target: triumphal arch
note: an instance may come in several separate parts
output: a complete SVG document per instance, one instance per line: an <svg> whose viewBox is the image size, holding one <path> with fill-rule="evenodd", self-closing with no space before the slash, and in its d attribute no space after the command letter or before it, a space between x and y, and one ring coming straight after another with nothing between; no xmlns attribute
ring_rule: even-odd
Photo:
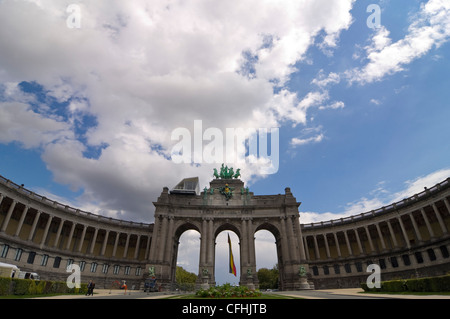
<svg viewBox="0 0 450 319"><path fill-rule="evenodd" d="M164 286L170 287L175 281L175 276L179 239L183 232L192 229L200 232L200 255L197 286L202 287L215 286L215 240L218 234L224 230L230 230L236 233L239 238L240 260L240 284L253 288L258 288L255 252L255 232L263 229L271 232L275 236L280 280L280 290L310 289L310 285L307 279L308 267L306 260L299 220L298 208L300 204L292 194L290 188L286 188L284 194L272 195L254 195L240 178L240 171L222 166L220 171L214 170L215 179L211 181L209 187L199 191L197 178L186 178L173 189L164 188L155 204L155 219L148 265L149 275L158 278L158 282Z"/></svg>

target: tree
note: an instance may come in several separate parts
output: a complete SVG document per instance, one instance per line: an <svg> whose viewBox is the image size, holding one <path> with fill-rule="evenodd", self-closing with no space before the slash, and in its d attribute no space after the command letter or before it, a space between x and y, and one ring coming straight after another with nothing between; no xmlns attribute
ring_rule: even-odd
<svg viewBox="0 0 450 319"><path fill-rule="evenodd" d="M177 265L176 270L176 280L178 287L183 290L192 290L195 288L195 284L197 279L197 275L194 273L189 272Z"/></svg>
<svg viewBox="0 0 450 319"><path fill-rule="evenodd" d="M259 284L259 288L262 289L278 289L278 285L279 273L277 265L276 265L271 269L263 268L259 269L257 273Z"/></svg>

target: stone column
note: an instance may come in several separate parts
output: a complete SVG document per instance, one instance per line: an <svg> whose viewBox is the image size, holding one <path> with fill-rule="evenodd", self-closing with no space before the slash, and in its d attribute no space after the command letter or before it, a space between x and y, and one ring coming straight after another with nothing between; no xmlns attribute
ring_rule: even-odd
<svg viewBox="0 0 450 319"><path fill-rule="evenodd" d="M347 247L349 252L349 255L352 256L353 254L352 248L350 242L348 238L348 235L346 230L343 231L346 242Z"/></svg>
<svg viewBox="0 0 450 319"><path fill-rule="evenodd" d="M372 252L375 252L375 250L370 234L370 230L369 232L368 226L364 226L366 232L370 247Z"/></svg>
<svg viewBox="0 0 450 319"><path fill-rule="evenodd" d="M21 230L23 225L23 223L27 214L29 207L30 206L25 206L25 207L23 211L18 225L15 233L14 236L19 236Z"/></svg>
<svg viewBox="0 0 450 319"><path fill-rule="evenodd" d="M212 267L213 269L214 261L214 254L215 244L215 240L213 232L213 221L211 217L208 221L208 244L207 261L208 265Z"/></svg>
<svg viewBox="0 0 450 319"><path fill-rule="evenodd" d="M325 245L327 258L329 259L331 258L330 251L328 243L327 235L326 233L321 236L323 236Z"/></svg>
<svg viewBox="0 0 450 319"><path fill-rule="evenodd" d="M100 255L103 256L105 255L108 239L110 231L111 230L107 229L105 235L105 237L103 241Z"/></svg>
<svg viewBox="0 0 450 319"><path fill-rule="evenodd" d="M379 236L383 251L384 250L386 250L386 247L383 235L379 226L379 223L376 223L375 225Z"/></svg>
<svg viewBox="0 0 450 319"><path fill-rule="evenodd" d="M35 232L37 224L41 214L41 211L37 211L36 215L35 216L31 230L29 234L28 241L32 241L34 237Z"/></svg>
<svg viewBox="0 0 450 319"><path fill-rule="evenodd" d="M148 260L149 256L150 248L151 240L151 236L148 235L147 238L146 247L144 259L147 260Z"/></svg>
<svg viewBox="0 0 450 319"><path fill-rule="evenodd" d="M127 257L129 245L129 241L130 239L131 233L128 232L127 235L126 241L123 254L123 258L125 259Z"/></svg>
<svg viewBox="0 0 450 319"><path fill-rule="evenodd" d="M115 257L117 252L118 243L119 241L120 233L116 231L115 243L114 244L113 250L112 257Z"/></svg>
<svg viewBox="0 0 450 319"><path fill-rule="evenodd" d="M81 252L84 241L85 235L87 230L87 226L85 225L83 225L83 230L81 235L80 240L77 251L80 252Z"/></svg>
<svg viewBox="0 0 450 319"><path fill-rule="evenodd" d="M420 208L422 209L420 210L423 218L426 224L428 232L429 232L430 238L434 238L435 236L429 221L425 211L424 208Z"/></svg>
<svg viewBox="0 0 450 319"><path fill-rule="evenodd" d="M93 254L98 233L98 229L99 230L96 226L94 232L94 234L93 235L91 244L89 250L89 254Z"/></svg>
<svg viewBox="0 0 450 319"><path fill-rule="evenodd" d="M310 259L309 250L308 248L307 237L303 237L304 245L305 257L308 262Z"/></svg>
<svg viewBox="0 0 450 319"><path fill-rule="evenodd" d="M395 233L393 231L392 226L389 219L388 221L387 219L387 223L389 230L394 246L394 248L397 248L398 246L397 241L395 235Z"/></svg>
<svg viewBox="0 0 450 319"><path fill-rule="evenodd" d="M307 257L306 256L306 251L303 239L302 231L301 230L300 223L298 218L294 218L293 220L294 228L295 232L296 230L296 235L299 247L300 260L302 263L306 261Z"/></svg>
<svg viewBox="0 0 450 319"><path fill-rule="evenodd" d="M364 253L361 242L359 236L358 232L358 228L355 228L354 230L358 246L359 250L361 255L365 254Z"/></svg>
<svg viewBox="0 0 450 319"><path fill-rule="evenodd" d="M296 240L295 239L293 230L294 226L293 223L292 218L287 217L287 222L286 224L288 232L288 239L290 244L291 250L290 248L291 255L291 259L297 262L299 261L298 252L298 244Z"/></svg>
<svg viewBox="0 0 450 319"><path fill-rule="evenodd" d="M285 221L286 216L280 216L281 232L281 246L283 258L282 259L284 263L285 263L291 260L289 250L289 245L287 237L287 233Z"/></svg>
<svg viewBox="0 0 450 319"><path fill-rule="evenodd" d="M173 247L174 249L173 236L174 220L173 216L168 216L168 224L169 222L168 229L168 233L166 237L166 241L165 258L164 260L166 261L170 261L172 259Z"/></svg>
<svg viewBox="0 0 450 319"><path fill-rule="evenodd" d="M139 233L137 236L136 246L135 247L134 258L135 260L138 259L139 250L140 246L141 236Z"/></svg>
<svg viewBox="0 0 450 319"><path fill-rule="evenodd" d="M241 220L241 231L240 250L241 271L241 277L243 273L244 275L244 267L246 267L250 264L249 259L249 252L248 235L247 222L246 217L242 217Z"/></svg>
<svg viewBox="0 0 450 319"><path fill-rule="evenodd" d="M167 238L167 233L168 221L167 216L161 216L162 218L162 224L161 233L158 239L159 239L159 247L158 261L161 262L164 260L164 256Z"/></svg>
<svg viewBox="0 0 450 319"><path fill-rule="evenodd" d="M410 247L409 237L408 236L402 220L400 216L398 217L397 218L397 219L399 222L406 245L409 250Z"/></svg>
<svg viewBox="0 0 450 319"><path fill-rule="evenodd" d="M447 199L445 197L444 199L444 203L447 209L447 211L450 215L450 205Z"/></svg>
<svg viewBox="0 0 450 319"><path fill-rule="evenodd" d="M60 237L64 222L64 221L65 220L61 219L57 232L53 246L53 247L57 247L58 242Z"/></svg>
<svg viewBox="0 0 450 319"><path fill-rule="evenodd" d="M155 220L154 224L152 237L150 250L149 257L149 261L150 259L154 263L157 257L158 245L159 228L160 222L159 216L155 214Z"/></svg>
<svg viewBox="0 0 450 319"><path fill-rule="evenodd" d="M411 220L416 236L419 242L421 242L423 241L417 224L413 215L413 213L410 213L408 214Z"/></svg>
<svg viewBox="0 0 450 319"><path fill-rule="evenodd" d="M444 222L434 202L432 205L432 206L439 223L440 226L443 234L447 234L448 232Z"/></svg>
<svg viewBox="0 0 450 319"><path fill-rule="evenodd" d="M70 246L72 241L74 232L76 225L76 223L74 222L72 222L72 226L68 237L68 241L66 246L66 250L70 250Z"/></svg>
<svg viewBox="0 0 450 319"><path fill-rule="evenodd" d="M320 260L320 254L318 245L316 235L313 235L314 247L315 248L316 260Z"/></svg>
<svg viewBox="0 0 450 319"><path fill-rule="evenodd" d="M338 258L341 258L342 257L340 249L340 246L338 241L337 234L336 232L333 232L334 239L335 239L337 254L338 254Z"/></svg>
<svg viewBox="0 0 450 319"><path fill-rule="evenodd" d="M13 200L12 204L10 206L4 221L2 226L0 230L1 232L5 232L8 225L13 211L16 205L17 201L15 200Z"/></svg>
<svg viewBox="0 0 450 319"><path fill-rule="evenodd" d="M255 245L255 239L254 235L252 219L251 218L247 221L248 229L248 238L249 244L248 242L249 258L249 262L254 271L256 271L256 264Z"/></svg>
<svg viewBox="0 0 450 319"><path fill-rule="evenodd" d="M207 222L206 217L203 217L202 219L201 238L200 236L201 241L200 246L200 259L199 266L200 270L199 274L201 274L202 267L204 267L207 262Z"/></svg>
<svg viewBox="0 0 450 319"><path fill-rule="evenodd" d="M49 228L51 224L53 216L49 215L49 216L44 232L40 245L41 250L43 246L44 245L48 234Z"/></svg>

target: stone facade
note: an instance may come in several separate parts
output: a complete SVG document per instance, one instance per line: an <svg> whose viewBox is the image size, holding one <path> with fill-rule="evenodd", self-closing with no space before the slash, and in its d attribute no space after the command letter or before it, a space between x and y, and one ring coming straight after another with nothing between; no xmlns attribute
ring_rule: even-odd
<svg viewBox="0 0 450 319"><path fill-rule="evenodd" d="M148 267L154 267L157 276L164 285L169 285L175 281L176 258L179 238L183 232L189 229L193 229L199 232L201 237L198 286L210 286L215 284L215 239L222 230L230 230L236 233L240 240L240 284L253 288L258 288L258 280L256 274L255 242L254 235L258 230L265 229L271 232L276 240L281 289L292 290L310 288L305 277L299 276L300 266L307 268L299 220L298 203L287 187L284 195L256 196L244 187L244 183L240 180L226 179L215 179L210 184L210 188L205 190L199 195L190 195L170 194L168 188L165 188L155 204L155 225ZM220 192L220 188L227 186L234 192L230 199Z"/></svg>
<svg viewBox="0 0 450 319"><path fill-rule="evenodd" d="M128 288L139 288L152 269L165 290L173 287L179 238L185 230L194 229L201 234L198 286L215 284L215 238L222 230L230 230L236 233L240 241L240 283L257 288L254 233L262 229L270 231L275 237L280 275L280 285L283 290L318 288L356 287L367 278L366 266L373 263L381 265L381 280L440 275L450 271L449 247L450 243L450 179L402 201L377 210L342 219L312 224L302 224L298 211L299 203L288 188L281 195L256 195L246 189L242 181L234 179L227 180L217 179L211 181L210 187L199 194L173 194L165 187L155 204L155 224L136 223L99 216L64 205L36 194L0 176L0 261L17 265L23 270L37 272L44 279L65 281L68 275L65 268L72 263L80 265L83 282L93 279L99 288L110 288L126 281ZM226 184L233 189L233 195L227 199L219 190Z"/></svg>

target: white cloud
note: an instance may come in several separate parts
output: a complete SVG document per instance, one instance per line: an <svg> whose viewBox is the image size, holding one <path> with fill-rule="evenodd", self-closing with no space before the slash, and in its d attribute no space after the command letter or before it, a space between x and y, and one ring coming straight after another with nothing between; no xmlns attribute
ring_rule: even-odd
<svg viewBox="0 0 450 319"><path fill-rule="evenodd" d="M22 107L14 111L3 103L1 111L9 116L23 115L15 123L2 127L1 142L6 143L18 139L28 147L42 147L45 164L58 182L83 191L80 200L86 207L105 214L152 221L151 202L157 197L163 186L172 187L181 176L199 176L204 185L211 179L212 165L193 166L172 164L166 157L171 147L170 132L177 127L191 128L195 119L202 119L205 127L277 127L283 123L304 124L309 106L315 106L327 97L322 92L311 92L302 99L283 87L295 70L294 63L306 59L305 54L319 35L323 37L322 46L329 49L336 46L340 32L350 26L353 0L301 2L297 1L252 1L243 3L238 1L212 2L208 1L174 2L156 1L150 5L145 1L96 1L81 3L81 29L68 29L66 7L73 1L0 1L0 42L9 44L2 47L0 59L0 82L7 83L34 81L43 86L45 95L69 106L56 112L41 104L39 114ZM258 172L250 166L243 166L244 180L251 181ZM85 115L96 120L82 132L76 130ZM14 96L13 102L27 103L23 94ZM97 155L89 158L85 154L91 149L97 149ZM65 114L65 122L54 115ZM20 133L12 135L13 125ZM245 52L255 57L250 61ZM247 73L240 74L245 64ZM28 128L25 121L33 122Z"/></svg>
<svg viewBox="0 0 450 319"><path fill-rule="evenodd" d="M291 143L291 145L295 146L299 146L308 144L313 143L317 143L322 141L324 137L324 133L323 135L322 133L315 136L307 138L292 138Z"/></svg>
<svg viewBox="0 0 450 319"><path fill-rule="evenodd" d="M450 177L450 169L442 169L406 182L404 184L404 188L394 193L390 192L383 188L384 182L380 182L374 190L368 195L375 195L371 198L364 197L355 201L347 203L342 212L327 212L323 213L313 212L300 212L300 223L305 224L333 220L368 212L399 201L424 191L425 187L430 188Z"/></svg>
<svg viewBox="0 0 450 319"><path fill-rule="evenodd" d="M426 3L421 5L421 9L415 20L410 26L408 30L408 34L402 39L393 43L389 37L389 32L385 27L381 27L377 32L372 39L372 44L366 48L368 63L363 67L350 70L346 74L350 83L357 82L363 84L381 80L384 76L393 74L404 70L404 67L416 59L421 57L428 52L434 47L438 47L449 40L450 36L450 5L449 1L443 0L431 0Z"/></svg>

